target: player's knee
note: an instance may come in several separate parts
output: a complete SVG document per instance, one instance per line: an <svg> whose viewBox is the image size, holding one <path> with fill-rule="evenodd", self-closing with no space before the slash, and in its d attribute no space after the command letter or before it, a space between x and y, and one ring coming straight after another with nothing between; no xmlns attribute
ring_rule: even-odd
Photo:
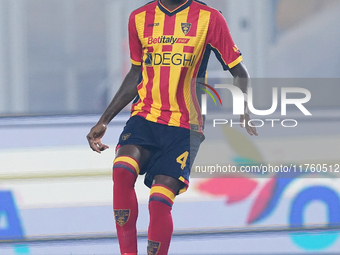
<svg viewBox="0 0 340 255"><path fill-rule="evenodd" d="M122 179L126 179L127 176L131 176L132 174L136 179L140 171L138 162L133 158L128 156L119 156L114 160L113 169L113 179L115 180Z"/></svg>
<svg viewBox="0 0 340 255"><path fill-rule="evenodd" d="M183 184L182 182L177 179L174 178L170 176L164 175L156 175L154 178L154 183L152 184L156 184L164 186L169 188L173 193L178 194L179 190L182 188Z"/></svg>

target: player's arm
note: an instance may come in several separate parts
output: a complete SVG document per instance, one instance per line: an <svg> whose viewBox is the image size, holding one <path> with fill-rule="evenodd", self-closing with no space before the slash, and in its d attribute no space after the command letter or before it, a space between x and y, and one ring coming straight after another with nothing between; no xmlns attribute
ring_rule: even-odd
<svg viewBox="0 0 340 255"><path fill-rule="evenodd" d="M138 82L142 68L141 66L131 65L130 70L126 76L117 92L111 102L102 115L98 123L106 125L128 104L137 96L137 88Z"/></svg>
<svg viewBox="0 0 340 255"><path fill-rule="evenodd" d="M211 46L213 51L220 62L224 70L229 70L234 78L234 85L238 86L243 92L243 93L247 93L247 89L249 82L249 75L247 70L242 60L242 56L240 52L234 42L232 38L227 24L222 14L217 11L211 17L207 38L208 42ZM250 126L248 122L250 118L249 117L249 111L246 101L245 103L245 114L240 116L240 121L242 124L245 120L245 125L240 124L242 128L244 125L247 131L250 135L257 135L256 129ZM216 36L217 33L222 36Z"/></svg>
<svg viewBox="0 0 340 255"><path fill-rule="evenodd" d="M129 18L129 23L128 27L129 33L129 38L130 54L132 66L129 72L126 76L121 86L117 92L113 99L107 108L102 115L98 122L91 130L87 137L90 147L95 151L99 153L104 150L108 148L108 146L101 143L101 139L104 135L106 131L107 126L112 119L128 104L135 98L137 94L137 90L138 82L142 68L142 45L139 39L136 27L136 23L134 14L132 13Z"/></svg>
<svg viewBox="0 0 340 255"><path fill-rule="evenodd" d="M142 68L141 66L132 65L130 70L111 102L102 115L99 120L97 124L92 128L87 136L88 143L93 150L99 153L104 150L108 148L108 146L101 143L101 139L104 135L106 131L107 126L114 117L127 105L136 97L137 93L137 85L140 75Z"/></svg>
<svg viewBox="0 0 340 255"><path fill-rule="evenodd" d="M249 74L243 62L241 62L229 70L232 75L234 78L234 85L240 88L244 94L247 94L247 90L250 78ZM250 127L248 123L250 119L250 112L246 100L244 103L245 110L244 111L244 115L240 115L240 121L241 123L245 122L245 128L250 135L258 135L256 129L252 123L250 123L251 125ZM240 124L242 128L244 125Z"/></svg>

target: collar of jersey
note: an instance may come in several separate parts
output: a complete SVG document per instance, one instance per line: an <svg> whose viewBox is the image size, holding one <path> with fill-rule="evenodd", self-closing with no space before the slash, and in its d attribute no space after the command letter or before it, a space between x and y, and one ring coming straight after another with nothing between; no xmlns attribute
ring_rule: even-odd
<svg viewBox="0 0 340 255"><path fill-rule="evenodd" d="M175 9L171 11L164 6L161 2L162 1L158 0L158 6L162 12L163 12L169 16L172 16L185 9L190 6L190 5L192 2L192 0L188 0L184 3Z"/></svg>

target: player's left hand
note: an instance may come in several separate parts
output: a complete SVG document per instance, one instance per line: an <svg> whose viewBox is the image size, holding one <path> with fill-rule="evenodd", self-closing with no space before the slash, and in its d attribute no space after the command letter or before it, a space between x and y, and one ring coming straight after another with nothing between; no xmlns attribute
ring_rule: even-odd
<svg viewBox="0 0 340 255"><path fill-rule="evenodd" d="M252 135L258 136L258 134L256 128L255 128L253 123L250 120L250 113L246 101L245 103L245 114L240 116L240 125L242 128L244 127L243 122L245 123L245 127L249 135L254 136Z"/></svg>
<svg viewBox="0 0 340 255"><path fill-rule="evenodd" d="M100 153L110 147L106 145L101 143L101 139L104 135L106 131L107 127L108 126L100 123L97 123L90 131L87 137L88 142L93 151Z"/></svg>

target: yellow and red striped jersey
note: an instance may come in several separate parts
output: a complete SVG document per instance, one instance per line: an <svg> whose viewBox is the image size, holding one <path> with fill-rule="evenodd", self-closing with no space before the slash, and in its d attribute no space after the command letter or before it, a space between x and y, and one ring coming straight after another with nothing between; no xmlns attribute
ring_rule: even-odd
<svg viewBox="0 0 340 255"><path fill-rule="evenodd" d="M138 86L138 96L131 107L132 116L139 115L150 121L168 125L181 127L202 132L203 120L199 103L196 93L195 79L205 77L208 61L211 51L213 51L225 70L232 68L242 61L242 57L230 34L226 21L220 12L199 1L193 0L188 0L172 12L163 6L160 0L156 0L132 12L129 19L129 39L131 60L132 64L142 66L141 80Z"/></svg>

